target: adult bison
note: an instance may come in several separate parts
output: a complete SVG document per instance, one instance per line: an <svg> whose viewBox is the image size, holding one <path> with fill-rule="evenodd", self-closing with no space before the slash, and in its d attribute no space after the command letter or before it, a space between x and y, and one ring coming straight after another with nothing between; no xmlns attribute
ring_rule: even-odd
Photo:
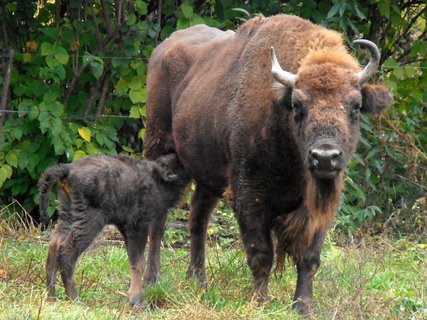
<svg viewBox="0 0 427 320"><path fill-rule="evenodd" d="M176 32L156 48L150 60L147 88L147 126L145 138L146 157L153 158L176 151L180 160L197 185L192 201L190 217L191 257L188 273L205 282L205 238L209 216L225 190L232 199L249 265L253 275L256 297L260 302L266 297L269 276L273 261L272 232L278 238L277 253L279 258L287 254L295 259L298 275L294 307L301 312L306 312L312 304L312 281L320 262L319 257L325 234L336 212L342 187L345 167L358 143L360 113L379 114L390 104L391 98L387 89L380 85L370 85L365 82L376 72L380 58L378 48L368 40L354 41L369 48L372 58L362 71L357 61L344 47L342 35L294 16L280 15L267 18L254 18L245 23L235 32L225 32L202 25ZM151 246L145 283L154 281L159 269L159 240L163 233L164 214L151 229Z"/></svg>

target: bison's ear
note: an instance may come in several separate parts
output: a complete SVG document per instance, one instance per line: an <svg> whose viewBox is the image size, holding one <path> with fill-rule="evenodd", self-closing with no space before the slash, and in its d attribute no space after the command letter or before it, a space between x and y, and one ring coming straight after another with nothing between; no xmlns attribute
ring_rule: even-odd
<svg viewBox="0 0 427 320"><path fill-rule="evenodd" d="M382 113L391 103L392 97L388 89L382 85L364 84L362 87L362 107L361 111L365 113L370 114L378 115Z"/></svg>

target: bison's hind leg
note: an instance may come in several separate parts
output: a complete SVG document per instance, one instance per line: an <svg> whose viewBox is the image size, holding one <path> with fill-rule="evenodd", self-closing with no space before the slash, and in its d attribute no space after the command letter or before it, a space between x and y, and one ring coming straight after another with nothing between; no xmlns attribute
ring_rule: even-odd
<svg viewBox="0 0 427 320"><path fill-rule="evenodd" d="M73 225L71 230L66 239L60 244L59 251L58 261L61 272L62 281L63 281L67 295L72 300L77 300L77 292L75 286L74 276L76 263L79 257L89 246L101 231L105 225L105 219L103 211L91 208L77 215L79 218Z"/></svg>

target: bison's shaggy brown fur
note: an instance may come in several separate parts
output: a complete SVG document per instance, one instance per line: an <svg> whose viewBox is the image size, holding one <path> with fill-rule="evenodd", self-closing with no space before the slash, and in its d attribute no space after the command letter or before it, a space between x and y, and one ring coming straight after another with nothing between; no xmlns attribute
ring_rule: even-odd
<svg viewBox="0 0 427 320"><path fill-rule="evenodd" d="M273 261L273 243L271 237L273 230L278 239L278 257L289 254L296 260L298 275L294 306L304 313L312 304L312 279L320 263L320 252L325 234L336 212L343 181L343 172L356 147L359 137L359 112L379 114L390 104L391 98L387 89L380 85L367 84L366 79L376 71L379 53L374 44L364 39L358 42L369 46L373 59L363 70L345 47L342 35L294 16L279 15L269 18L254 18L245 23L235 32L226 32L200 25L173 34L155 49L150 61L147 85L147 126L145 139L146 155L153 158L165 153L176 152L184 167L197 183L190 216L190 230L192 239L189 275L195 275L205 282L204 249L208 217L222 194L231 202L239 222L248 262L253 275L257 299L261 302L267 293L267 285ZM153 242L153 251L157 251L160 243Z"/></svg>
<svg viewBox="0 0 427 320"><path fill-rule="evenodd" d="M77 296L74 280L75 266L78 258L107 224L114 224L123 235L127 249L131 274L131 283L128 296L132 305L139 303L141 295L141 279L144 268L144 251L147 240L149 223L158 215L162 215L167 209L175 205L180 195L180 190L188 181L187 176L174 154L169 154L154 161L146 160L136 160L121 156L90 156L77 161L72 164L61 164L48 168L39 179L40 199L40 215L47 222L47 212L50 192L54 184L59 183L59 217L50 242L46 264L47 278L47 285L50 297L55 298L55 285L56 271L60 270L66 291L70 299L75 300Z"/></svg>

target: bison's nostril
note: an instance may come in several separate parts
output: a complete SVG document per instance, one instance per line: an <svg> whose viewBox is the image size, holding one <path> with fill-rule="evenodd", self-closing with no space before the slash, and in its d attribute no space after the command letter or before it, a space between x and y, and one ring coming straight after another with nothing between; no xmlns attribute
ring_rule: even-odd
<svg viewBox="0 0 427 320"><path fill-rule="evenodd" d="M309 158L310 166L314 169L319 170L330 171L334 171L338 168L340 158L342 155L342 151L334 145L326 144L322 144L310 149L308 153L309 153Z"/></svg>

